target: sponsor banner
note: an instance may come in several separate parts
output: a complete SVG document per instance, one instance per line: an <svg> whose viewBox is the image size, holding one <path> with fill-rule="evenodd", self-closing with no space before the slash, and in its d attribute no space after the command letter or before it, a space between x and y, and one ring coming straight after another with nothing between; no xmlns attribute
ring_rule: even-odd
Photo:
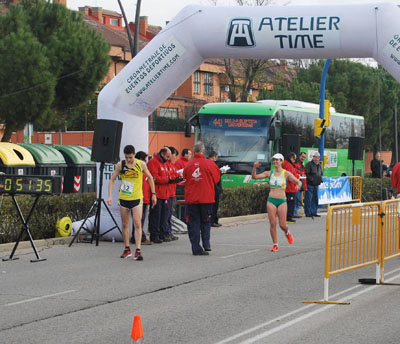
<svg viewBox="0 0 400 344"><path fill-rule="evenodd" d="M352 201L350 186L349 177L323 177L323 183L319 186L318 191L318 201L319 205L326 204L341 203L348 202Z"/></svg>
<svg viewBox="0 0 400 344"><path fill-rule="evenodd" d="M226 44L228 47L249 48L259 45L275 49L298 49L304 50L308 49L312 50L319 49L340 49L340 43L341 20L340 16L319 15L313 16L299 15L297 16L285 16L243 17L229 18L228 23Z"/></svg>
<svg viewBox="0 0 400 344"><path fill-rule="evenodd" d="M150 52L148 56L142 64L133 70L130 74L126 76L125 81L121 87L121 92L131 101L135 102L134 98L138 98L145 93L150 89L157 88L156 84L159 78L161 78L185 53L185 48L180 44L178 40L171 36L154 50Z"/></svg>

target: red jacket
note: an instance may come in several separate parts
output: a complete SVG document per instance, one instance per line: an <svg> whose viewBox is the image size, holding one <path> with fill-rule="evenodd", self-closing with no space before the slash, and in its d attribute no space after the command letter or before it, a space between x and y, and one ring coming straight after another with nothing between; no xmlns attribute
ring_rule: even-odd
<svg viewBox="0 0 400 344"><path fill-rule="evenodd" d="M300 161L298 161L298 162L294 164L296 169L297 169L297 173L299 174L299 177L306 177L305 168L302 162ZM307 187L306 178L302 179L301 180L303 184L303 187L304 191L307 191Z"/></svg>
<svg viewBox="0 0 400 344"><path fill-rule="evenodd" d="M299 176L299 174L295 167L287 160L286 159L283 163L282 167L289 172L291 172L297 179ZM287 182L285 192L288 193L294 193L298 192L298 189L296 188L296 184L287 180Z"/></svg>
<svg viewBox="0 0 400 344"><path fill-rule="evenodd" d="M181 157L175 162L175 166L177 171L183 169L184 169L187 164L189 160L185 159L187 158ZM185 185L184 181L178 184L179 185Z"/></svg>
<svg viewBox="0 0 400 344"><path fill-rule="evenodd" d="M176 171L177 171L175 164L173 164L169 159L166 163L167 167L168 176L170 179L174 179L180 177L180 173L179 175ZM169 197L175 197L176 195L176 183L173 183L169 184Z"/></svg>
<svg viewBox="0 0 400 344"><path fill-rule="evenodd" d="M184 169L186 165L188 162L187 158L181 157L175 162L175 166L177 170Z"/></svg>
<svg viewBox="0 0 400 344"><path fill-rule="evenodd" d="M391 177L391 185L397 189L397 193L400 193L400 162L393 167Z"/></svg>
<svg viewBox="0 0 400 344"><path fill-rule="evenodd" d="M185 200L187 204L192 204L215 203L215 195L214 186L220 179L220 171L217 165L211 160L205 158L203 154L199 153L195 153L194 158L187 163L184 170L183 175L186 181L185 184Z"/></svg>
<svg viewBox="0 0 400 344"><path fill-rule="evenodd" d="M143 172L143 182L142 186L143 194L143 203L146 204L150 204L151 202L151 190L147 175L146 176Z"/></svg>
<svg viewBox="0 0 400 344"><path fill-rule="evenodd" d="M161 157L157 154L148 162L147 167L154 179L157 198L165 200L169 199L169 187L168 168L167 164L162 161Z"/></svg>

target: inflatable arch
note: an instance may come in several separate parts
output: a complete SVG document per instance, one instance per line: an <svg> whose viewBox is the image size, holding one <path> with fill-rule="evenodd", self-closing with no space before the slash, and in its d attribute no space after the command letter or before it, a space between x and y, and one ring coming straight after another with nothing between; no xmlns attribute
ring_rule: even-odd
<svg viewBox="0 0 400 344"><path fill-rule="evenodd" d="M228 7L187 6L153 39L140 52L99 94L98 103L98 118L118 120L124 123L122 135L121 151L126 144L133 144L137 150L148 150L148 116L208 58L249 58L253 59L278 58L291 59L314 58L363 58L372 57L377 61L400 82L400 7L392 3L371 3L322 6L281 6L247 7L234 6ZM110 174L106 172L102 198L107 199L107 180ZM106 217L102 217L101 224L105 229L111 227ZM112 212L119 216L118 206L112 206ZM118 196L114 189L114 205Z"/></svg>

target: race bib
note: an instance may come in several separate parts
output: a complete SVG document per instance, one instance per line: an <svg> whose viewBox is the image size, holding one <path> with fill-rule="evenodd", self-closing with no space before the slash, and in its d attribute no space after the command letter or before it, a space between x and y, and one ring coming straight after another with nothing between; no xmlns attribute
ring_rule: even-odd
<svg viewBox="0 0 400 344"><path fill-rule="evenodd" d="M121 193L124 195L128 195L128 196L132 195L133 192L134 182L124 181L124 179L121 183Z"/></svg>

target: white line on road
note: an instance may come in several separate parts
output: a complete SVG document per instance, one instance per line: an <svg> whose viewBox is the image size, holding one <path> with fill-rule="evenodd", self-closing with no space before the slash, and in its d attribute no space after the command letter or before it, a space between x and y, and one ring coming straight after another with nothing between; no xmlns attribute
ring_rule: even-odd
<svg viewBox="0 0 400 344"><path fill-rule="evenodd" d="M272 329L266 331L260 334L242 342L239 344L250 344L255 342L270 335L295 324L312 316L327 310L338 305L325 305L312 312L300 316L286 323ZM245 335L258 330L271 324L282 320L291 316L295 314L316 306L315 304L310 304L303 307L256 326L225 339L215 344L223 344L228 343ZM352 294L345 298L348 300L370 291L378 287L378 285L374 285ZM340 295L348 292L362 287L362 285L357 285L330 296L330 298L334 298ZM385 274L386 276L400 271L400 268L399 268ZM400 275L397 275L387 280L387 283L400 277Z"/></svg>
<svg viewBox="0 0 400 344"><path fill-rule="evenodd" d="M12 306L30 302L32 302L44 299L66 294L69 293L75 292L77 290L68 290L63 292L52 294L46 295L29 299L24 300L16 302L5 304L2 306Z"/></svg>
<svg viewBox="0 0 400 344"><path fill-rule="evenodd" d="M224 256L218 257L222 259L229 258L237 256L246 254L260 251L260 249L258 249L254 250L241 252L235 254Z"/></svg>

